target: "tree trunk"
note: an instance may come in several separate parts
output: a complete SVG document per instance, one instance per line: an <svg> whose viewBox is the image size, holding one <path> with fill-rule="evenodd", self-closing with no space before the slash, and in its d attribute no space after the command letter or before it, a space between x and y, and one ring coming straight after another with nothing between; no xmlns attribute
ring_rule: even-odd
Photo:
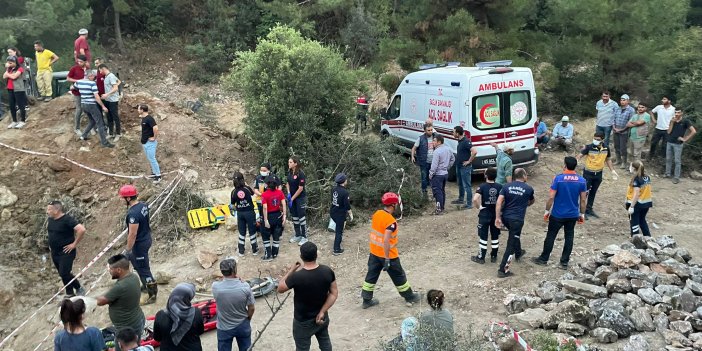
<svg viewBox="0 0 702 351"><path fill-rule="evenodd" d="M122 39L120 21L120 15L119 11L116 10L113 4L114 19L115 37L118 49L121 54L124 54L126 50L125 50L123 41Z"/></svg>

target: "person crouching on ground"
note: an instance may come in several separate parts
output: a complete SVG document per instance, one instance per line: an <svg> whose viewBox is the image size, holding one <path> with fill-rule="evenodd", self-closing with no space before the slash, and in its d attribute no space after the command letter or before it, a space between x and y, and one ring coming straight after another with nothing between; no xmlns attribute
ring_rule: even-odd
<svg viewBox="0 0 702 351"><path fill-rule="evenodd" d="M335 182L337 185L332 191L332 195L330 211L330 216L335 224L335 237L332 254L336 256L341 255L344 251L341 245L344 227L347 215L348 215L350 220L353 220L353 215L350 204L348 191L346 187L348 183L348 177L343 173L338 173L335 178Z"/></svg>
<svg viewBox="0 0 702 351"><path fill-rule="evenodd" d="M551 149L559 147L564 147L569 152L572 146L574 131L573 125L569 123L569 116L563 116L560 124L556 125L553 130L552 137L549 142L548 149Z"/></svg>
<svg viewBox="0 0 702 351"><path fill-rule="evenodd" d="M645 173L644 164L640 161L634 161L631 165L629 171L634 175L629 183L626 198L627 198L625 206L629 214L631 235L635 235L642 234L649 237L651 236L649 228L646 220L646 216L649 210L652 206L652 197L651 178Z"/></svg>
<svg viewBox="0 0 702 351"><path fill-rule="evenodd" d="M440 290L432 289L427 292L427 302L431 309L431 310L420 313L419 319L420 325L422 329L431 331L440 335L448 335L453 336L454 330L454 322L452 314L447 310L443 308L444 300L444 293Z"/></svg>

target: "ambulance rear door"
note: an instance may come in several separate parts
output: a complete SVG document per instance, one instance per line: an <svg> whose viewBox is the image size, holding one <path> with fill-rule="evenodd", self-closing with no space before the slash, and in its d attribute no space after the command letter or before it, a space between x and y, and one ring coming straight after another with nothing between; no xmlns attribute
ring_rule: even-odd
<svg viewBox="0 0 702 351"><path fill-rule="evenodd" d="M478 151L473 163L473 169L482 169L496 165L495 155L496 155L494 148L490 146L491 143L502 144L505 138L504 127L504 100L501 92L494 83L503 81L501 75L489 75L485 74L472 77L470 80L469 95L467 99L469 104L467 108L469 115L466 122L467 129L470 131L471 141Z"/></svg>
<svg viewBox="0 0 702 351"><path fill-rule="evenodd" d="M534 127L536 116L536 98L534 92L533 79L531 73L528 69L520 68L515 68L514 72L502 74L504 87L503 99L504 103L503 122L505 137L505 142L512 144L514 147L514 153L512 159L514 165L526 164L535 161L535 132Z"/></svg>

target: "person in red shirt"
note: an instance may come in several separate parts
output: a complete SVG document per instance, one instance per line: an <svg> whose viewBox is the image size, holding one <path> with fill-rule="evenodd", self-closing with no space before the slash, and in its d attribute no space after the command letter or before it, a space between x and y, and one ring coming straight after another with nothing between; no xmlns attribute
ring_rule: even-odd
<svg viewBox="0 0 702 351"><path fill-rule="evenodd" d="M104 85L105 76L98 67L105 61L101 58L99 57L94 60L94 65L97 69L97 73L95 81L97 86L98 92L101 97L105 94L105 90ZM103 101L104 103L104 98Z"/></svg>
<svg viewBox="0 0 702 351"><path fill-rule="evenodd" d="M84 60L85 64L88 69L90 68L91 56L90 50L87 38L88 36L88 30L84 28L78 31L79 36L74 42L74 57L77 63L80 55L86 56Z"/></svg>
<svg viewBox="0 0 702 351"><path fill-rule="evenodd" d="M74 83L79 80L84 79L87 59L84 55L80 55L75 59L77 59L76 64L70 69L66 80L72 83ZM79 91L72 86L70 91L74 99L74 103L76 110L74 118L75 124L75 133L80 136L82 136L80 125L82 113L81 100Z"/></svg>
<svg viewBox="0 0 702 351"><path fill-rule="evenodd" d="M274 175L269 175L266 179L267 188L261 195L263 210L263 221L262 234L265 253L261 260L266 261L270 261L278 256L281 235L286 221L286 216L287 204L285 194L278 188L281 184L280 180ZM271 245L271 235L273 240Z"/></svg>

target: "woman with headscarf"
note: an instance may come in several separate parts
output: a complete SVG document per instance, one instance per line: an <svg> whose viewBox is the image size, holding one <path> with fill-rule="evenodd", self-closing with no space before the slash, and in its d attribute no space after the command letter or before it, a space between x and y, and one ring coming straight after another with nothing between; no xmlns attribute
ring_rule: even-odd
<svg viewBox="0 0 702 351"><path fill-rule="evenodd" d="M161 343L160 348L161 351L202 351L200 335L204 333L204 324L201 311L190 304L195 295L195 285L188 283L180 283L174 288L169 297L166 308L158 312L155 317L154 328L154 339Z"/></svg>

